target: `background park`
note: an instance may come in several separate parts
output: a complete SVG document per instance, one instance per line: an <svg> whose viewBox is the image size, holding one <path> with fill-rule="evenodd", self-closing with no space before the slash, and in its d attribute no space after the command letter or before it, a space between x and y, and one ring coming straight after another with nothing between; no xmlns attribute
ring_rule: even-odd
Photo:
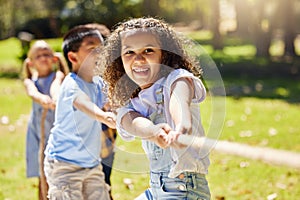
<svg viewBox="0 0 300 200"><path fill-rule="evenodd" d="M20 73L26 47L26 38L22 38L22 32L31 33L30 43L37 39L45 39L57 51L61 51L62 36L67 30L75 25L93 22L104 24L111 29L117 23L129 17L158 16L174 26L179 31L196 42L214 62L222 78L227 97L221 97L210 95L201 107L203 125L207 131L215 123L212 119L212 99L223 98L226 102L226 116L220 123L222 124L219 139L250 145L254 147L266 147L300 153L300 128L299 124L300 90L300 0L128 0L54 0L50 1L36 0L10 1L0 0L0 104L0 200L30 200L37 199L37 180L25 178L25 139L27 123L31 107L31 100L27 97L20 77ZM276 165L220 152L212 151L208 179L213 199L244 200L291 200L300 198L300 170L286 165ZM146 170L135 170L135 168L143 169L148 164L137 162L134 156L123 156L122 152L143 153L139 141L125 142L118 138L116 157L112 175L112 192L115 199L130 200L142 193L148 186L148 175Z"/></svg>

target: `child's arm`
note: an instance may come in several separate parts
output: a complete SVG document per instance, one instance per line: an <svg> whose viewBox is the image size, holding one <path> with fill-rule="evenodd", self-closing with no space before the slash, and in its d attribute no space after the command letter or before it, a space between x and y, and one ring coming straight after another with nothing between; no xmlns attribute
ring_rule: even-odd
<svg viewBox="0 0 300 200"><path fill-rule="evenodd" d="M173 83L172 86L171 90L172 90L170 98L169 108L172 120L173 120L176 127L175 130L177 134L181 134L190 133L192 129L192 118L189 106L190 108L191 101L193 97L194 92L194 88L190 79L186 78L180 78Z"/></svg>
<svg viewBox="0 0 300 200"><path fill-rule="evenodd" d="M124 129L128 132L135 136L148 140L155 142L156 144L162 148L166 148L169 144L167 135L170 130L171 132L171 129L169 125L165 123L157 124L156 125L151 121L140 114L140 113L132 111L124 115L121 120L121 124Z"/></svg>
<svg viewBox="0 0 300 200"><path fill-rule="evenodd" d="M57 71L55 77L55 78L51 84L50 89L50 94L54 102L56 102L58 98L59 90L60 87L65 76L63 72L59 71Z"/></svg>
<svg viewBox="0 0 300 200"><path fill-rule="evenodd" d="M104 123L111 128L115 128L116 126L116 117L114 113L110 112L106 112L101 109L95 104L94 104L86 94L82 92L81 94L76 97L73 103L74 107L79 110L85 113L92 118L101 122Z"/></svg>
<svg viewBox="0 0 300 200"><path fill-rule="evenodd" d="M32 80L28 78L25 78L23 82L26 89L26 91L27 95L33 99L33 101L34 101L42 105L43 108L52 109L54 109L53 104L53 102L50 96L40 93Z"/></svg>

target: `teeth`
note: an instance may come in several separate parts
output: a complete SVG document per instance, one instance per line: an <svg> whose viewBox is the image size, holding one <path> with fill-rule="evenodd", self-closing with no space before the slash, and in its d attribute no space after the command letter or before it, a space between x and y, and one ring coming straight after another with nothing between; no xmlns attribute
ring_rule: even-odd
<svg viewBox="0 0 300 200"><path fill-rule="evenodd" d="M145 68L135 68L137 69L132 69L136 72L144 72L149 70Z"/></svg>

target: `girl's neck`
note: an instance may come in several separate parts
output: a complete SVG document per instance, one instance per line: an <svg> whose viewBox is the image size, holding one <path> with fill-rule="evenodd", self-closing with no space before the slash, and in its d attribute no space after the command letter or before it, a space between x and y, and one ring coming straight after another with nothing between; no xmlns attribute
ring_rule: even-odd
<svg viewBox="0 0 300 200"><path fill-rule="evenodd" d="M37 72L37 76L40 78L46 77L50 75L52 72L52 70L47 71Z"/></svg>
<svg viewBox="0 0 300 200"><path fill-rule="evenodd" d="M149 84L141 86L139 87L143 90L146 89L152 86L154 83L149 83Z"/></svg>

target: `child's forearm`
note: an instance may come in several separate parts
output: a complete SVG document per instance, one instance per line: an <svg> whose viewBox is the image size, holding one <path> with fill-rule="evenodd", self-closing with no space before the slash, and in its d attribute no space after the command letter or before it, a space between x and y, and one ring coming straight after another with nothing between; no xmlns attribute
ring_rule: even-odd
<svg viewBox="0 0 300 200"><path fill-rule="evenodd" d="M26 92L29 97L33 98L38 91L36 87L32 81L33 80L28 79L24 79L24 80L23 82L26 89Z"/></svg>
<svg viewBox="0 0 300 200"><path fill-rule="evenodd" d="M102 116L104 115L104 111L102 110L93 103L88 96L83 96L81 95L76 98L75 97L74 103L74 107L79 110L85 113L90 117L94 119L99 121L103 121L103 117Z"/></svg>
<svg viewBox="0 0 300 200"><path fill-rule="evenodd" d="M45 95L39 92L33 81L29 79L25 79L24 82L24 87L25 85L27 95L31 98L32 98L32 100L40 104L43 104L43 96L45 96Z"/></svg>
<svg viewBox="0 0 300 200"><path fill-rule="evenodd" d="M107 125L112 128L115 128L115 115L111 112L106 112L104 111L91 101L89 97L86 95L79 95L76 99L75 97L74 104L73 102L75 108L83 112L93 119L94 119L101 122L106 124Z"/></svg>
<svg viewBox="0 0 300 200"><path fill-rule="evenodd" d="M141 113L135 112L128 112L128 113L124 115L121 121L121 124L124 129L131 134L142 139L148 140L153 142L155 143L162 148L166 148L169 144L168 139L168 134L171 129L169 125L165 123L157 124L156 125L151 121L140 114Z"/></svg>
<svg viewBox="0 0 300 200"><path fill-rule="evenodd" d="M123 116L121 122L122 127L128 132L135 136L143 138L148 138L153 136L153 133L150 131L153 130L154 126L153 122L141 115L140 113L136 112L129 112Z"/></svg>

